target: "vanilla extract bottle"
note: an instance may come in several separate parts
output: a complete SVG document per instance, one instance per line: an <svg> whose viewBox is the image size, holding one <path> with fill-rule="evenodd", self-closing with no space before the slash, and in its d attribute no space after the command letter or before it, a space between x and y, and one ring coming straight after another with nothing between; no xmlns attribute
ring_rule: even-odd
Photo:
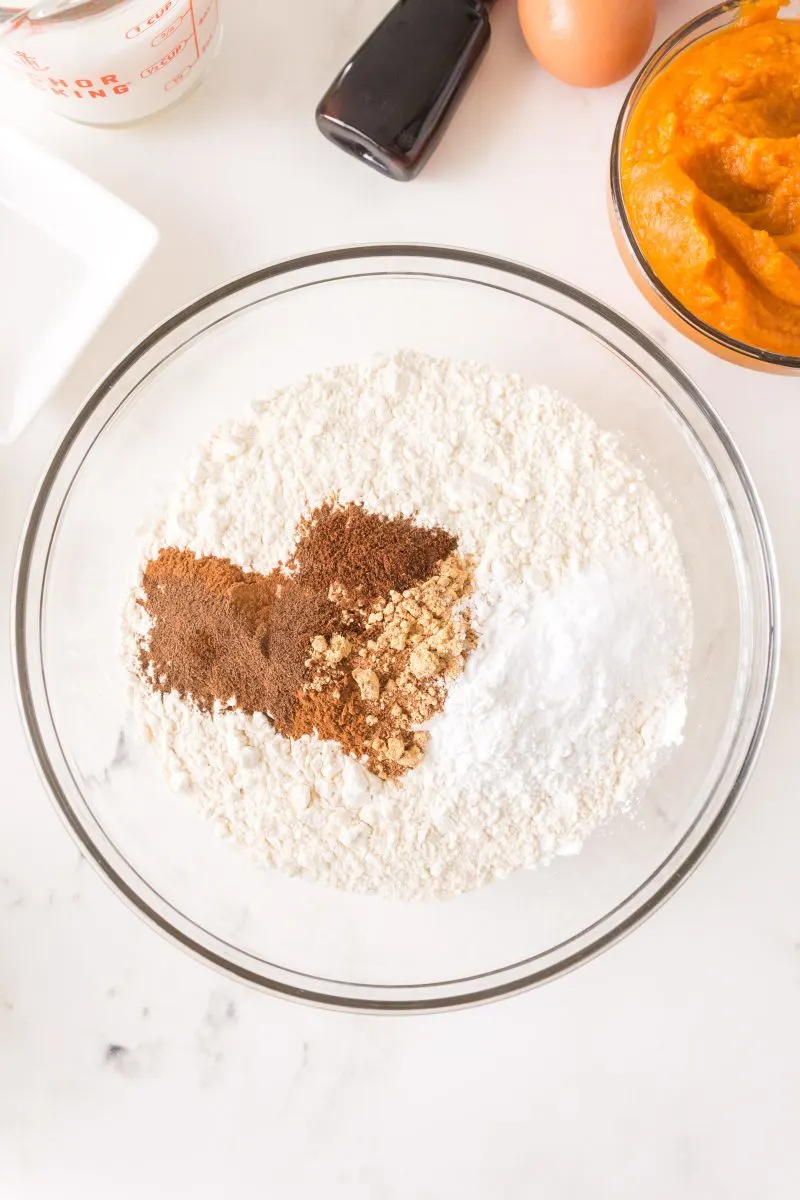
<svg viewBox="0 0 800 1200"><path fill-rule="evenodd" d="M494 0L400 0L340 72L318 106L316 116L318 127L333 143L379 171L403 182L417 175L439 141L488 46L490 38L489 11Z"/></svg>

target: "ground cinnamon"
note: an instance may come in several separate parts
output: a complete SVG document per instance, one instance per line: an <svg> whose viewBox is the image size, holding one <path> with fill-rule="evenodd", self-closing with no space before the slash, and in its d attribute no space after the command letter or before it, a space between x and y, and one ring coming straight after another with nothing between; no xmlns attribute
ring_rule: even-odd
<svg viewBox="0 0 800 1200"><path fill-rule="evenodd" d="M143 603L152 620L152 628L139 656L143 667L157 688L191 697L200 709L211 710L217 701L224 706L232 700L244 713L264 712L282 732L293 722L294 696L302 684L310 641L317 633L332 634L340 621L340 612L325 596L309 590L277 569L268 575L243 571L227 559L210 556L197 558L189 551L166 548L146 566L142 581Z"/></svg>
<svg viewBox="0 0 800 1200"><path fill-rule="evenodd" d="M331 501L303 520L292 557L267 575L243 570L228 559L165 547L143 572L141 601L150 618L150 629L140 649L140 667L159 691L176 691L205 711L233 704L246 713L266 713L280 733L292 738L312 733L334 740L383 778L395 778L421 761L426 735L414 728L443 706L447 678L459 672L473 643L469 623L454 611L471 589L471 567L452 553L457 540L444 529L419 527L410 517L392 518L368 512L358 504L340 506Z"/></svg>

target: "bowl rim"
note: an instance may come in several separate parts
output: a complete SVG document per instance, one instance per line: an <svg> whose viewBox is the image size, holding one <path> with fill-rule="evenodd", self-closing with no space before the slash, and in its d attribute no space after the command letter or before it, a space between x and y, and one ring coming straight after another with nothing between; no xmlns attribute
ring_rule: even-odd
<svg viewBox="0 0 800 1200"><path fill-rule="evenodd" d="M44 473L31 504L20 539L12 589L11 622L12 660L18 706L34 763L53 804L82 853L128 907L170 941L222 973L270 994L333 1010L366 1013L425 1013L462 1009L520 993L561 976L587 962L628 935L658 909L692 874L718 837L736 807L760 753L775 696L780 646L780 613L777 569L770 534L757 492L732 437L705 397L679 366L641 330L597 298L550 274L491 254L445 246L414 243L346 245L292 257L234 278L197 298L158 324L114 365L89 396L69 426ZM762 689L742 760L727 794L694 846L653 893L631 905L631 901L680 849L691 833L691 827L654 872L617 905L586 928L545 952L550 955L568 942L581 940L625 907L631 910L574 952L549 965L525 971L512 979L490 984L491 977L507 975L509 964L466 977L423 984L355 984L312 976L291 968L276 967L283 976L335 987L309 987L261 974L218 952L181 930L134 889L95 843L69 801L47 749L33 695L26 630L32 564L44 513L65 459L85 426L116 384L139 359L171 333L218 302L256 285L308 268L352 261L394 257L446 262L493 270L547 289L593 313L629 339L667 373L710 425L742 488L755 531L764 588L766 641ZM452 985L480 982L486 985L450 995ZM150 892L175 911L146 880L142 880ZM335 988L358 990L358 996L340 994ZM467 283L479 282L468 277L441 276ZM186 916L185 922L201 933L208 933ZM209 934L220 945L227 944L217 935Z"/></svg>
<svg viewBox="0 0 800 1200"><path fill-rule="evenodd" d="M621 157L622 145L632 113L647 88L671 62L703 36L713 36L717 30L707 28L724 17L730 18L725 27L733 23L739 11L753 0L725 0L683 24L651 53L635 76L622 104L613 133L609 164L609 182L611 205L625 248L641 278L667 308L701 338L712 342L728 355L763 367L791 373L800 372L800 355L787 355L767 350L729 336L695 315L663 284L640 248L627 214L621 180Z"/></svg>

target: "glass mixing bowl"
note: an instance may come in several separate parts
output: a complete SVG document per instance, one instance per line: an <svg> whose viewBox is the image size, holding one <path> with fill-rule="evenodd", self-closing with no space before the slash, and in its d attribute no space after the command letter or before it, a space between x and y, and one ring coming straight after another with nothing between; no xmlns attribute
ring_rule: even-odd
<svg viewBox="0 0 800 1200"><path fill-rule="evenodd" d="M621 180L621 152L631 115L651 82L679 55L700 40L715 34L737 22L746 8L752 7L752 0L726 0L689 21L655 50L637 75L622 106L613 137L610 161L610 196L614 236L623 261L637 287L659 313L674 327L711 352L729 361L767 372L794 374L800 371L800 357L768 351L730 337L697 317L663 284L640 248L627 215ZM800 19L800 0L794 0L778 15L782 19Z"/></svg>
<svg viewBox="0 0 800 1200"><path fill-rule="evenodd" d="M761 509L741 459L719 420L687 377L644 335L597 301L537 271L482 255L433 247L374 246L314 254L252 273L198 300L145 338L102 382L73 423L44 478L22 540L15 593L15 660L21 705L35 758L58 809L82 849L124 899L158 929L205 961L270 992L340 1008L376 1011L442 1010L505 995L559 976L609 946L653 912L699 862L730 815L752 768L770 710L777 662L777 596L773 559ZM187 796L171 793L154 758L130 729L125 673L119 658L121 610L137 562L141 527L180 475L184 458L217 425L258 397L321 366L402 347L457 358L471 357L559 389L620 437L671 515L693 591L695 638L685 739L647 791L634 816L621 816L589 840L580 854L449 900L417 904L339 893L256 866L242 848L218 838Z"/></svg>

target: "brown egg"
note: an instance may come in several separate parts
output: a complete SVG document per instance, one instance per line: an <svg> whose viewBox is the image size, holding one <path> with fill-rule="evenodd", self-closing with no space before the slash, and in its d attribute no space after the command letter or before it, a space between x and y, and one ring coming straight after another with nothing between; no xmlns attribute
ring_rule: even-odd
<svg viewBox="0 0 800 1200"><path fill-rule="evenodd" d="M523 34L530 50L546 70L564 82L581 87L603 87L624 78L642 61L652 39L656 16L656 0L518 0L519 18Z"/></svg>

